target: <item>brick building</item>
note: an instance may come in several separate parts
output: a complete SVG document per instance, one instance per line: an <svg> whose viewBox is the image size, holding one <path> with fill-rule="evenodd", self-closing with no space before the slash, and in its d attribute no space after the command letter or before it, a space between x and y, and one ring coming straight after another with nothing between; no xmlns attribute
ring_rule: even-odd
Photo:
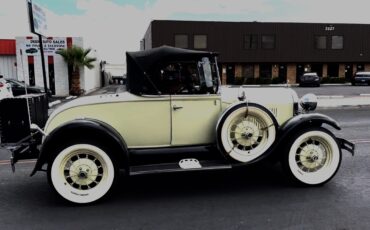
<svg viewBox="0 0 370 230"><path fill-rule="evenodd" d="M304 72L316 72L326 80L335 81L349 81L355 72L362 70L370 71L370 44L367 40L370 36L370 25L364 24L340 24L318 23L272 23L250 22L213 22L191 21L168 21L156 20L151 22L140 44L142 50L167 45L184 48L215 51L220 53L219 60L223 84L242 84L260 82L269 82L276 83L283 82L296 83Z"/></svg>

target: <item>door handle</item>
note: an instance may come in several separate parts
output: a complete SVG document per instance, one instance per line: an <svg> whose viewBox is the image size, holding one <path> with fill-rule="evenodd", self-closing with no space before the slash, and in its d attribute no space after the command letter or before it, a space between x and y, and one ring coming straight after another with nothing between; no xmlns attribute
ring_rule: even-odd
<svg viewBox="0 0 370 230"><path fill-rule="evenodd" d="M184 107L174 105L173 107L173 111L174 109L175 111L183 108Z"/></svg>

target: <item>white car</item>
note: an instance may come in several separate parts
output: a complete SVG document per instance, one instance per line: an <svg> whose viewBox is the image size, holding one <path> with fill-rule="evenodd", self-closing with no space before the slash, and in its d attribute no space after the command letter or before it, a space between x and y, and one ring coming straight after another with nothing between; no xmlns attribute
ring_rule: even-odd
<svg viewBox="0 0 370 230"><path fill-rule="evenodd" d="M11 90L11 85L9 83L8 84L4 78L0 78L0 100L4 99L5 98L13 97L12 88Z"/></svg>

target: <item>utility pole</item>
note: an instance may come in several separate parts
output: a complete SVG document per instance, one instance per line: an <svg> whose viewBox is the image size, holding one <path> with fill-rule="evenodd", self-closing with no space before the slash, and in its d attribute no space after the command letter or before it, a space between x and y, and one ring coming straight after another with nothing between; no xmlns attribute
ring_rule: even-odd
<svg viewBox="0 0 370 230"><path fill-rule="evenodd" d="M39 25L38 24L34 22L33 8L32 4L32 0L27 0L29 17L30 22L31 32L37 35L38 35L40 50L41 59L43 76L44 89L46 94L48 93L47 81L46 74L45 61L43 45L42 38L42 34L38 31L39 27Z"/></svg>

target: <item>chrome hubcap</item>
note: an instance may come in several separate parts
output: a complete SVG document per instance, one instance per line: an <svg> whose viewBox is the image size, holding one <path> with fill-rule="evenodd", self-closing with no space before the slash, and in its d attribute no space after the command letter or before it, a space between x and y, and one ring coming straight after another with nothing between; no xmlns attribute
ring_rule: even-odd
<svg viewBox="0 0 370 230"><path fill-rule="evenodd" d="M234 148L237 148L241 150L246 151L252 150L259 146L259 145L263 139L267 131L260 128L261 121L257 120L255 117L249 116L248 117L236 120L231 127L230 134L230 139L232 142L234 146Z"/></svg>
<svg viewBox="0 0 370 230"><path fill-rule="evenodd" d="M296 160L297 164L302 171L307 172L315 172L319 170L326 164L328 157L330 154L330 149L328 145L325 141L318 138L317 139L313 138L309 138L309 139L304 140L299 147L296 152Z"/></svg>
<svg viewBox="0 0 370 230"><path fill-rule="evenodd" d="M93 155L87 154L76 154L69 158L66 162L64 168L64 175L66 182L76 189L84 190L88 190L98 185L102 179L104 171L102 165L101 161Z"/></svg>

